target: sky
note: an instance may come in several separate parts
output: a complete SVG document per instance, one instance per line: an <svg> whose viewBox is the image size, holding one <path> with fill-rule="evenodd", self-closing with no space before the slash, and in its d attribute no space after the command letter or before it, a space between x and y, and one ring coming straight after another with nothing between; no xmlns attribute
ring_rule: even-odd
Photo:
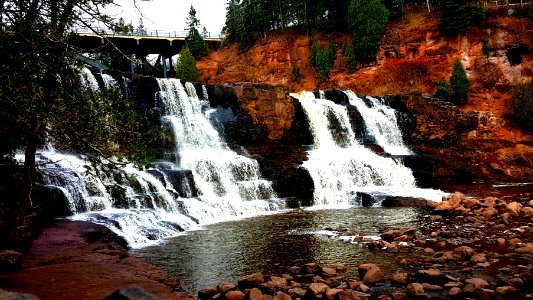
<svg viewBox="0 0 533 300"><path fill-rule="evenodd" d="M204 26L207 31L217 33L221 31L225 21L226 10L225 8L227 0L136 0L138 9L134 6L134 0L115 0L116 5L110 5L107 9L107 13L116 18L123 17L127 24L131 21L135 29L139 23L139 19L142 17L144 26L147 30L172 31L183 31L186 27L186 19L188 15L191 3L197 12L196 16L200 21L201 25L199 29L201 32Z"/></svg>

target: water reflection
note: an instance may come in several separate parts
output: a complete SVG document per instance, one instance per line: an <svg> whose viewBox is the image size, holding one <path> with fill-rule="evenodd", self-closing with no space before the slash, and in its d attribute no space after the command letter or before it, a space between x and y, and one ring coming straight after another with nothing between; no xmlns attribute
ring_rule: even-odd
<svg viewBox="0 0 533 300"><path fill-rule="evenodd" d="M417 210L406 208L387 209L383 208L354 208L341 210L294 210L279 214L264 216L244 220L208 225L207 230L191 232L172 239L164 244L136 250L136 254L152 261L180 279L185 289L193 293L202 288L212 286L223 281L236 282L242 276L255 272L278 274L285 272L290 266L313 262L330 265L340 261L349 267L351 275L355 275L355 267L361 263L370 262L378 263L385 270L393 267L394 261L381 252L375 254L359 245L348 244L330 238L318 232L328 228L346 228L355 229L357 234L376 235L380 229L392 226L415 226Z"/></svg>

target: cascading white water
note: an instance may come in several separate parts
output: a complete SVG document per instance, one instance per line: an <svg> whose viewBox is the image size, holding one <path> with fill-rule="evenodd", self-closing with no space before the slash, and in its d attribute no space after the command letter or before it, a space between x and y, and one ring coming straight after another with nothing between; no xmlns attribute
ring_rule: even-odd
<svg viewBox="0 0 533 300"><path fill-rule="evenodd" d="M355 135L349 122L347 108L326 99L316 99L312 92L303 92L290 95L299 100L309 121L311 130L314 140L314 148L308 152L308 160L303 163L302 167L308 170L315 184L314 205L349 205L358 204L356 192L373 193L384 193L395 195L424 197L436 200L442 198L442 191L428 192L416 188L415 180L410 169L404 166L402 160L379 156L363 146L356 140Z"/></svg>
<svg viewBox="0 0 533 300"><path fill-rule="evenodd" d="M383 148L385 152L394 155L409 155L413 153L404 145L401 132L399 128L395 110L381 102L377 99L372 97L367 97L368 105L364 100L359 97L352 91L343 91L348 97L349 103L357 108L361 115L364 121L367 133L366 134L371 136L379 146Z"/></svg>
<svg viewBox="0 0 533 300"><path fill-rule="evenodd" d="M178 164L181 169L191 169L199 194L199 200L191 199L183 203L186 211L203 223L208 223L226 220L230 217L252 215L262 212L279 209L283 207L281 200L276 197L270 182L261 178L257 161L236 153L227 146L209 120L205 112L205 101L200 100L193 85L187 82L185 88L178 79L158 79L160 90L157 96L165 115L162 120L171 130L175 139L175 150Z"/></svg>

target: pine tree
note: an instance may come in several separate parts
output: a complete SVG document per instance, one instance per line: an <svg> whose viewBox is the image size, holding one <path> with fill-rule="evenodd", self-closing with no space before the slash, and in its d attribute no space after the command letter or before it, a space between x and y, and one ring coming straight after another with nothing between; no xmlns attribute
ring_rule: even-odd
<svg viewBox="0 0 533 300"><path fill-rule="evenodd" d="M187 18L187 26L186 30L188 30L188 34L186 38L186 42L189 49L194 58L199 59L204 56L208 54L207 47L202 36L198 30L198 28L200 25L200 21L196 17L196 11L192 5L191 5L188 17Z"/></svg>
<svg viewBox="0 0 533 300"><path fill-rule="evenodd" d="M360 62L370 62L375 60L379 49L379 44L386 24L388 20L388 11L384 5L378 0L351 0L348 11L348 18L349 28L352 35L353 41L351 49L352 53L350 55Z"/></svg>
<svg viewBox="0 0 533 300"><path fill-rule="evenodd" d="M471 83L467 76L466 72L461 62L457 58L454 63L452 74L450 78L450 84L452 92L451 98L453 103L457 105L463 105L467 103Z"/></svg>
<svg viewBox="0 0 533 300"><path fill-rule="evenodd" d="M183 47L181 51L178 59L176 63L176 77L182 80L189 82L197 82L199 77L199 72L196 66L196 61L190 51L188 47Z"/></svg>
<svg viewBox="0 0 533 300"><path fill-rule="evenodd" d="M470 4L463 0L442 0L441 3L442 11L442 15L439 21L439 28L445 35L452 36L466 31L470 26L478 23L484 19L484 10L479 6Z"/></svg>

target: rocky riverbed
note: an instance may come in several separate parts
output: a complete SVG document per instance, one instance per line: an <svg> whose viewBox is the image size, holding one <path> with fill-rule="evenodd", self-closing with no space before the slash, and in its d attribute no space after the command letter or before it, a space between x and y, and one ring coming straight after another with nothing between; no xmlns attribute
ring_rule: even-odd
<svg viewBox="0 0 533 300"><path fill-rule="evenodd" d="M533 297L533 248L532 231L533 201L526 199L509 202L493 197L481 198L467 197L461 193L454 193L439 203L429 201L426 208L427 214L420 215L421 229L407 228L385 228L378 239L367 237L364 233L357 234L348 228L335 229L337 239L341 242L367 245L369 251L396 252L397 270L386 275L378 265L370 262L359 265L357 271L359 278L348 278L345 265L323 266L313 263L289 268L285 274L269 275L258 273L249 275L235 283L222 283L215 287L204 289L198 292L199 299L225 299L230 300L253 299L308 299L348 300L355 299L446 299L450 298L471 299L523 299Z"/></svg>

